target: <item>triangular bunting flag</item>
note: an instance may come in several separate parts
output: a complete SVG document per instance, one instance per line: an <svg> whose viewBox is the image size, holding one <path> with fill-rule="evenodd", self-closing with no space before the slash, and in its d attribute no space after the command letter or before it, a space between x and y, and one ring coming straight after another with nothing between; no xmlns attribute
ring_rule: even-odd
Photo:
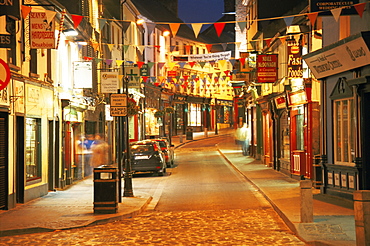
<svg viewBox="0 0 370 246"><path fill-rule="evenodd" d="M32 9L32 7L23 5L22 4L21 9L23 19L26 19L31 11Z"/></svg>
<svg viewBox="0 0 370 246"><path fill-rule="evenodd" d="M98 64L103 60L100 58L94 58L94 60L96 63L97 64Z"/></svg>
<svg viewBox="0 0 370 246"><path fill-rule="evenodd" d="M286 37L281 37L279 38L282 44L284 44L286 40Z"/></svg>
<svg viewBox="0 0 370 246"><path fill-rule="evenodd" d="M48 23L50 23L54 18L56 14L56 13L55 11L45 10L46 15Z"/></svg>
<svg viewBox="0 0 370 246"><path fill-rule="evenodd" d="M129 21L122 21L122 24L124 33L126 33L127 30L131 24L131 22Z"/></svg>
<svg viewBox="0 0 370 246"><path fill-rule="evenodd" d="M165 62L158 62L158 68L161 69L162 69L165 64Z"/></svg>
<svg viewBox="0 0 370 246"><path fill-rule="evenodd" d="M197 38L200 31L203 25L204 24L198 23L194 23L190 25L192 26L196 39Z"/></svg>
<svg viewBox="0 0 370 246"><path fill-rule="evenodd" d="M140 61L139 62L138 60L137 65L139 69L144 65L144 62Z"/></svg>
<svg viewBox="0 0 370 246"><path fill-rule="evenodd" d="M211 44L206 44L207 51L210 53L211 53L211 50L213 45Z"/></svg>
<svg viewBox="0 0 370 246"><path fill-rule="evenodd" d="M224 51L225 51L227 47L227 43L221 43L221 47L222 46Z"/></svg>
<svg viewBox="0 0 370 246"><path fill-rule="evenodd" d="M72 15L71 13L72 20L74 24L74 28L76 29L77 28L84 17L85 16L77 15Z"/></svg>
<svg viewBox="0 0 370 246"><path fill-rule="evenodd" d="M210 65L213 67L215 65L215 61L209 61Z"/></svg>
<svg viewBox="0 0 370 246"><path fill-rule="evenodd" d="M238 25L242 33L243 31L244 33L244 30L246 26L247 22L243 21L245 22L238 22Z"/></svg>
<svg viewBox="0 0 370 246"><path fill-rule="evenodd" d="M142 76L144 82L146 83L147 82L149 77L147 76Z"/></svg>
<svg viewBox="0 0 370 246"><path fill-rule="evenodd" d="M107 44L108 47L111 52L114 46L114 44Z"/></svg>
<svg viewBox="0 0 370 246"><path fill-rule="evenodd" d="M172 34L172 36L175 37L177 33L180 26L180 23L171 23L169 24Z"/></svg>
<svg viewBox="0 0 370 246"><path fill-rule="evenodd" d="M143 53L144 50L146 46L144 45L138 45L137 47L140 52Z"/></svg>
<svg viewBox="0 0 370 246"><path fill-rule="evenodd" d="M269 47L272 40L272 38L268 38L270 39L265 39L266 45L268 47Z"/></svg>
<svg viewBox="0 0 370 246"><path fill-rule="evenodd" d="M366 1L365 3L361 3L353 5L360 17L362 18L363 13L366 5Z"/></svg>
<svg viewBox="0 0 370 246"><path fill-rule="evenodd" d="M291 26L294 19L294 15L293 17L288 17L284 18L284 19L286 26Z"/></svg>
<svg viewBox="0 0 370 246"><path fill-rule="evenodd" d="M314 26L315 23L318 15L318 12L314 12L312 13L308 13L307 16L310 21L312 27L313 26Z"/></svg>
<svg viewBox="0 0 370 246"><path fill-rule="evenodd" d="M242 66L246 65L245 64L245 62L246 58L239 58L239 60Z"/></svg>
<svg viewBox="0 0 370 246"><path fill-rule="evenodd" d="M174 62L169 62L171 63L168 63L170 70L173 70L174 66L178 63Z"/></svg>
<svg viewBox="0 0 370 246"><path fill-rule="evenodd" d="M122 60L115 60L117 66L120 67L124 61Z"/></svg>
<svg viewBox="0 0 370 246"><path fill-rule="evenodd" d="M153 33L151 32L153 32L156 25L155 23L151 22L147 22L146 25L147 26L149 35Z"/></svg>
<svg viewBox="0 0 370 246"><path fill-rule="evenodd" d="M180 68L184 68L184 67L186 63L187 62L180 62L178 63L180 66Z"/></svg>
<svg viewBox="0 0 370 246"><path fill-rule="evenodd" d="M330 10L333 16L337 23L338 21L342 11L342 8L334 8L336 9L332 9Z"/></svg>
<svg viewBox="0 0 370 246"><path fill-rule="evenodd" d="M111 59L107 59L103 61L108 65L109 66L110 66L113 60Z"/></svg>
<svg viewBox="0 0 370 246"><path fill-rule="evenodd" d="M219 38L224 28L226 23L221 22L217 22L215 23L214 24L214 25L216 32L218 36Z"/></svg>
<svg viewBox="0 0 370 246"><path fill-rule="evenodd" d="M125 54L128 50L129 46L130 45L123 45L124 51Z"/></svg>
<svg viewBox="0 0 370 246"><path fill-rule="evenodd" d="M197 63L193 61L194 62L188 62L188 63L191 67L192 69L193 67L193 66Z"/></svg>
<svg viewBox="0 0 370 246"><path fill-rule="evenodd" d="M211 78L212 78L213 74L214 73L208 73L208 77Z"/></svg>
<svg viewBox="0 0 370 246"><path fill-rule="evenodd" d="M151 69L154 65L156 63L152 62L148 62L147 65L148 63L148 69Z"/></svg>
<svg viewBox="0 0 370 246"><path fill-rule="evenodd" d="M102 30L104 27L107 21L107 19L98 19L99 23L100 30Z"/></svg>
<svg viewBox="0 0 370 246"><path fill-rule="evenodd" d="M219 60L218 62L222 68L225 64L227 62L225 61L227 60Z"/></svg>
<svg viewBox="0 0 370 246"><path fill-rule="evenodd" d="M190 76L184 75L183 77L185 81L187 81L189 77Z"/></svg>
<svg viewBox="0 0 370 246"><path fill-rule="evenodd" d="M170 46L170 52L173 52L175 50L176 46L175 45L171 45L173 46Z"/></svg>
<svg viewBox="0 0 370 246"><path fill-rule="evenodd" d="M233 67L236 61L236 59L230 59L229 61L232 65Z"/></svg>
<svg viewBox="0 0 370 246"><path fill-rule="evenodd" d="M204 67L206 62L199 62L199 64L201 67L202 69Z"/></svg>
<svg viewBox="0 0 370 246"><path fill-rule="evenodd" d="M95 51L97 51L99 44L100 43L92 41L91 44L91 45Z"/></svg>

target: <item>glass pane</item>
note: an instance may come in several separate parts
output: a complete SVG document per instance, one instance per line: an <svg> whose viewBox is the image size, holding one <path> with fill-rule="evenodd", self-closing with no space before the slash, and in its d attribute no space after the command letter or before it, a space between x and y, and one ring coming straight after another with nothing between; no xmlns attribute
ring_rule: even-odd
<svg viewBox="0 0 370 246"><path fill-rule="evenodd" d="M348 101L346 100L343 101L342 110L343 114L342 115L342 133L343 153L343 161L345 162L349 162L349 131L348 112L349 109L348 105Z"/></svg>
<svg viewBox="0 0 370 246"><path fill-rule="evenodd" d="M298 115L296 115L296 130L297 138L296 149L299 150L304 150L304 127L303 129L304 122L303 113L303 109L302 107L298 109Z"/></svg>
<svg viewBox="0 0 370 246"><path fill-rule="evenodd" d="M338 102L335 102L335 107L334 112L336 113L334 121L335 123L334 129L335 133L335 142L336 148L334 148L336 151L336 161L341 161L341 133L341 114L340 101L336 101Z"/></svg>
<svg viewBox="0 0 370 246"><path fill-rule="evenodd" d="M350 113L351 117L350 128L351 135L350 136L350 142L351 160L350 160L352 163L355 157L355 150L354 152L355 140L356 132L355 117L354 110L351 110ZM353 108L353 99L349 100L349 108Z"/></svg>
<svg viewBox="0 0 370 246"><path fill-rule="evenodd" d="M26 176L27 180L31 180L39 177L39 171L38 154L38 142L39 144L38 133L37 121L36 119L26 118L26 172Z"/></svg>

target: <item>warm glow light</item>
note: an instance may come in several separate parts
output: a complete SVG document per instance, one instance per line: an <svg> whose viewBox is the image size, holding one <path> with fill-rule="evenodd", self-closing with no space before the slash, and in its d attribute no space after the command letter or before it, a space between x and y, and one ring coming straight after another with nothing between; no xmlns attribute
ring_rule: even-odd
<svg viewBox="0 0 370 246"><path fill-rule="evenodd" d="M79 33L75 30L73 29L69 29L64 31L63 30L64 35L68 37L77 36L78 34Z"/></svg>
<svg viewBox="0 0 370 246"><path fill-rule="evenodd" d="M88 43L83 41L78 41L77 43L80 45L86 46Z"/></svg>
<svg viewBox="0 0 370 246"><path fill-rule="evenodd" d="M165 30L162 35L165 37L170 35L170 32L167 30Z"/></svg>
<svg viewBox="0 0 370 246"><path fill-rule="evenodd" d="M135 22L139 25L141 25L145 22L144 21L143 19L139 19Z"/></svg>

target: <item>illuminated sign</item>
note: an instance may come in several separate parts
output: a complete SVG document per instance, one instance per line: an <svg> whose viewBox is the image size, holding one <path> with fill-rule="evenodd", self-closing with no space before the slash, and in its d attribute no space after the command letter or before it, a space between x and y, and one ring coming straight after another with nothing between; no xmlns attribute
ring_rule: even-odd
<svg viewBox="0 0 370 246"><path fill-rule="evenodd" d="M276 82L278 75L278 67L277 69L278 55L276 54L270 54L266 55L258 55L257 58L257 82L260 83L272 83Z"/></svg>

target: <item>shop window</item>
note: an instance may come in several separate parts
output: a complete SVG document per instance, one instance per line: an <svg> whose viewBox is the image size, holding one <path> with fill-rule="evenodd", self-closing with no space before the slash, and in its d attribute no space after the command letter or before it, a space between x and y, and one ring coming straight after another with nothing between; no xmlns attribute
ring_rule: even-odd
<svg viewBox="0 0 370 246"><path fill-rule="evenodd" d="M188 114L188 125L191 126L200 126L202 125L201 118L201 105L197 104L191 104L189 105Z"/></svg>
<svg viewBox="0 0 370 246"><path fill-rule="evenodd" d="M353 107L353 99L339 99L334 101L334 159L336 164L342 164L347 165L351 164L354 158L354 133L355 127Z"/></svg>
<svg viewBox="0 0 370 246"><path fill-rule="evenodd" d="M303 106L299 106L297 110L297 114L293 117L295 117L296 129L296 150L304 150L304 126L303 128L304 122L304 113Z"/></svg>
<svg viewBox="0 0 370 246"><path fill-rule="evenodd" d="M281 116L280 122L281 144L281 158L288 159L290 159L290 131L289 124L288 113L285 111Z"/></svg>
<svg viewBox="0 0 370 246"><path fill-rule="evenodd" d="M41 179L41 120L33 118L26 118L26 140L25 138L26 144L26 175L27 181L37 180Z"/></svg>

